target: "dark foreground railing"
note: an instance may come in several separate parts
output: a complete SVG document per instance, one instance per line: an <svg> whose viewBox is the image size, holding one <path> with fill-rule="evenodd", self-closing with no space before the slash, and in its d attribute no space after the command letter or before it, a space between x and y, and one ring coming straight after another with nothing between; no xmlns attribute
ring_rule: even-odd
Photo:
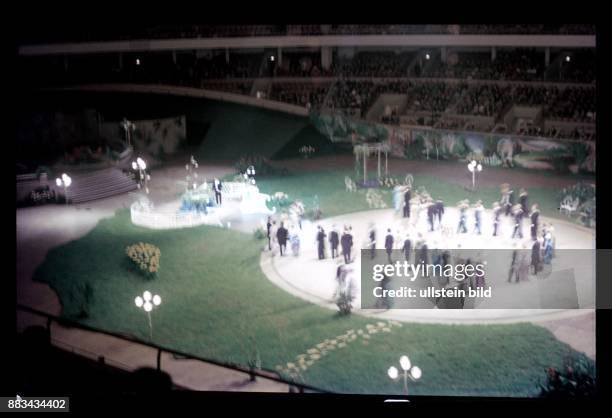
<svg viewBox="0 0 612 418"><path fill-rule="evenodd" d="M208 359L161 346L151 342L145 342L133 336L102 330L68 319L49 314L36 309L19 304L16 304L17 309L46 319L46 327L51 340L52 323L66 327L70 327L106 335L126 341L135 344L148 347L157 350L157 370L162 371L161 359L162 353L168 353L172 355L174 359L195 360L243 373L249 375L251 381L255 381L257 377L289 385L289 392L296 392L303 393L307 391L312 392L326 393L327 391L307 385L284 379L275 371L247 367L237 364L220 362L216 360ZM99 358L102 362L104 358Z"/></svg>

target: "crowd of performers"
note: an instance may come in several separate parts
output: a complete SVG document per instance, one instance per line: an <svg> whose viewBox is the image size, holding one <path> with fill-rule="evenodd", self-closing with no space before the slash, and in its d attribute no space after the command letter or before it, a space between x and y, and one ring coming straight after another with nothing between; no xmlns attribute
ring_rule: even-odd
<svg viewBox="0 0 612 418"><path fill-rule="evenodd" d="M554 229L551 224L540 224L540 210L538 204L529 205L529 195L523 187L519 190L517 202L510 184L502 184L500 188L501 199L492 204L492 237L500 237L502 217L511 218L513 222L511 238L513 240L511 260L509 264L508 282L518 282L528 280L529 274L536 275L542 270L544 264L550 264L554 254ZM441 199L434 199L423 189L413 192L411 186L397 186L394 191L394 204L397 215L408 220L407 225L416 226L422 213L427 216L427 232L441 231L442 237L459 236L470 233L483 236L483 215L485 208L480 199L471 205L467 199L458 202L459 218L456 229L442 223L446 207ZM427 241L427 233L415 232L415 228L409 228L413 232L402 234L399 230L394 234L389 227L383 240L379 242L375 224L370 222L366 244L372 259L376 257L376 249L382 248L378 245L384 243L388 263L392 264L394 251L400 249L405 260L416 264L420 262L445 265L457 261L448 250L439 250L438 241ZM325 260L328 256L339 261L336 276L339 288L349 286L346 278L356 254L353 232L352 226L344 225L341 229L335 223L328 232L321 225L317 226L316 241L318 260ZM269 216L267 220L267 249L274 252L277 247L281 257L287 255L287 244L290 244L292 254L297 257L300 253L300 233L302 226L303 204L296 202L290 210L290 217L278 221ZM485 278L476 276L471 280L460 285L471 287L485 287ZM524 239L525 218L529 218L530 249L528 240ZM458 261L476 264L483 260L459 260Z"/></svg>

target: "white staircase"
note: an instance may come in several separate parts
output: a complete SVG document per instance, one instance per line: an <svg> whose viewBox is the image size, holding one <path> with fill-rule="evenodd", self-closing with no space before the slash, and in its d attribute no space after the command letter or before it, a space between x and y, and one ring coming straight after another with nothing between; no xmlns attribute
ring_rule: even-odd
<svg viewBox="0 0 612 418"><path fill-rule="evenodd" d="M72 174L72 183L68 190L68 198L70 203L81 203L94 200L101 199L116 195L121 194L137 189L137 183L117 168L108 168L89 172ZM63 194L64 192L63 188L59 187L56 192Z"/></svg>

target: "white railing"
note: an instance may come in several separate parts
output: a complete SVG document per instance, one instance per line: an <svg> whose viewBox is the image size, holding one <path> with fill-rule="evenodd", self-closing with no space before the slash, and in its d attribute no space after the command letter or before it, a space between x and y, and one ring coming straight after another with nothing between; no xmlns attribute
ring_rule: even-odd
<svg viewBox="0 0 612 418"><path fill-rule="evenodd" d="M175 229L193 227L203 225L212 225L221 226L223 225L216 213L214 209L209 209L207 214L196 212L158 212L148 207L144 206L139 202L136 202L131 205L131 219L133 224L152 229Z"/></svg>

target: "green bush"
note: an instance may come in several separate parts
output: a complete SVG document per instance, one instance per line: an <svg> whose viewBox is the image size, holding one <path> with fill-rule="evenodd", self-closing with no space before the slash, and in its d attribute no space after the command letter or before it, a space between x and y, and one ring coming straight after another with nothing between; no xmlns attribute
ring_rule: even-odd
<svg viewBox="0 0 612 418"><path fill-rule="evenodd" d="M253 235L256 240L261 240L267 238L267 234L265 230L263 228L259 227L253 231Z"/></svg>
<svg viewBox="0 0 612 418"><path fill-rule="evenodd" d="M595 396L595 384L596 382L594 365L587 360L584 356L579 357L575 356L568 359L565 365L559 369L550 367L546 372L546 379L544 384L540 384L541 389L540 396L546 398L560 399L561 398L583 398Z"/></svg>

